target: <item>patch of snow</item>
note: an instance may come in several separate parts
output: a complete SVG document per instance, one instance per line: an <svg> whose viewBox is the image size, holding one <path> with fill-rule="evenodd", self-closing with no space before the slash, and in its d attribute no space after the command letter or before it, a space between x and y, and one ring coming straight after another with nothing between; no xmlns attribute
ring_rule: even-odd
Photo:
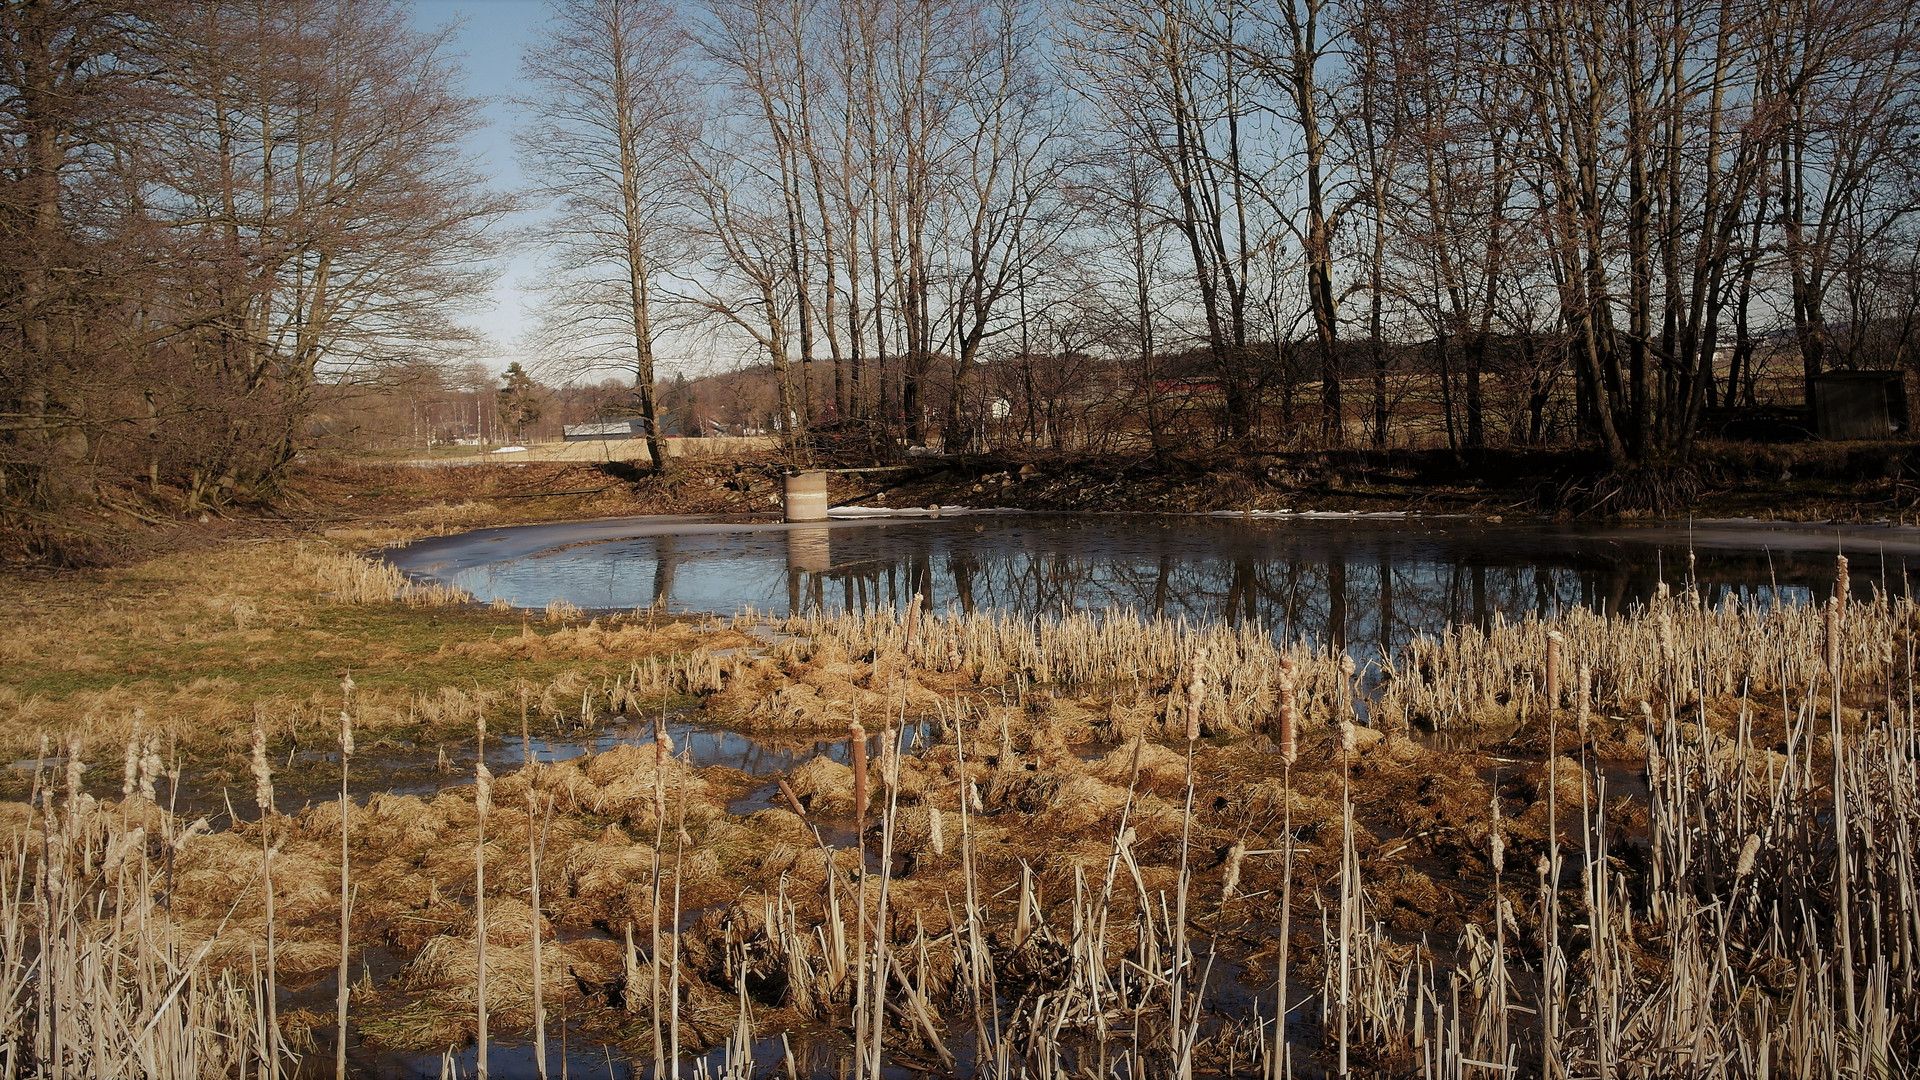
<svg viewBox="0 0 1920 1080"><path fill-rule="evenodd" d="M955 505L945 506L894 508L851 505L832 507L827 511L829 518L843 519L930 517L1025 513L1021 508L1004 507L974 508Z"/></svg>

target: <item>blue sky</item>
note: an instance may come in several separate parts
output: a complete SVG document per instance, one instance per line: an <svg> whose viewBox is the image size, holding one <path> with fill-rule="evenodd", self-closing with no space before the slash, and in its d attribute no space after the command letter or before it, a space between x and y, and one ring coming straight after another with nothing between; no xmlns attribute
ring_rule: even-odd
<svg viewBox="0 0 1920 1080"><path fill-rule="evenodd" d="M516 118L505 99L517 91L521 49L544 19L545 5L541 0L415 0L410 4L413 21L421 30L435 30L452 25L457 27L452 46L466 72L466 92L487 99L486 115L492 123L474 136L473 150L501 188L512 191L522 179L514 161L509 135ZM500 351L500 368L511 358L525 318L518 282L534 272L534 261L524 254L513 261L495 288L492 308L474 313L468 321L491 337Z"/></svg>

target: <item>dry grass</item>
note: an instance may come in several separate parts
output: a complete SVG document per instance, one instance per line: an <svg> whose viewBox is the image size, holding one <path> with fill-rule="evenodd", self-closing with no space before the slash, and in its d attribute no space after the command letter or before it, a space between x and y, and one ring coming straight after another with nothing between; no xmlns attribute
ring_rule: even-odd
<svg viewBox="0 0 1920 1080"><path fill-rule="evenodd" d="M8 583L19 610L0 627L0 753L30 757L43 733L60 743L76 733L91 747L118 746L140 721L191 760L238 777L232 739L264 711L274 752L333 742L340 676L350 671L360 686L358 713L364 750L449 738L472 723L475 708L506 708L529 685L539 706L534 716L543 732L582 722L581 689L588 688L599 717L609 712L607 688L655 690L647 667L693 652L698 635L686 624L622 619L563 625L531 622L521 612L482 610L447 590L413 585L390 566L322 542L237 543L218 553L177 554L132 568Z"/></svg>

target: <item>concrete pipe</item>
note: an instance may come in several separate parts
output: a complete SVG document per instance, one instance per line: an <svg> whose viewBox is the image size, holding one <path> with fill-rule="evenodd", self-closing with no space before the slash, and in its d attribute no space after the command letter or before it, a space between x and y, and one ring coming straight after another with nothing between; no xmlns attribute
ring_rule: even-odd
<svg viewBox="0 0 1920 1080"><path fill-rule="evenodd" d="M816 471L789 474L785 476L784 506L786 522L814 522L828 520L827 473Z"/></svg>

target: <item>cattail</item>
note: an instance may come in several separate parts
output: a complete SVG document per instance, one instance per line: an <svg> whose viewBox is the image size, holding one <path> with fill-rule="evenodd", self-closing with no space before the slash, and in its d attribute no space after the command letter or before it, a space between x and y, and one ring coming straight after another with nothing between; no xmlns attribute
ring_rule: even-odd
<svg viewBox="0 0 1920 1080"><path fill-rule="evenodd" d="M1283 764L1290 766L1297 761L1298 755L1296 741L1297 712L1294 676L1294 665L1290 659L1283 658L1279 664L1278 686L1279 750Z"/></svg>
<svg viewBox="0 0 1920 1080"><path fill-rule="evenodd" d="M164 762L159 753L159 733L150 731L146 734L144 749L138 764L138 773L136 779L137 788L141 796L149 802L156 802L156 780L162 773Z"/></svg>
<svg viewBox="0 0 1920 1080"><path fill-rule="evenodd" d="M1752 873L1761 844L1761 837L1756 833L1749 835L1742 848L1740 853L1736 870L1736 878L1743 878Z"/></svg>
<svg viewBox="0 0 1920 1080"><path fill-rule="evenodd" d="M81 797L81 777L87 767L81 758L81 741L78 735L69 737L66 767L66 789L69 812L77 815Z"/></svg>
<svg viewBox="0 0 1920 1080"><path fill-rule="evenodd" d="M1838 681L1842 654L1842 602L1837 595L1826 611L1825 628L1825 647L1826 661L1830 677Z"/></svg>
<svg viewBox="0 0 1920 1080"><path fill-rule="evenodd" d="M1557 631L1550 631L1547 636L1547 643L1545 669L1546 694L1550 708L1558 709L1561 699L1561 678L1563 635Z"/></svg>
<svg viewBox="0 0 1920 1080"><path fill-rule="evenodd" d="M665 793L665 778L668 762L672 753L672 742L663 725L656 729L654 764L654 805L657 823L664 823L666 806Z"/></svg>
<svg viewBox="0 0 1920 1080"><path fill-rule="evenodd" d="M1836 560L1835 601L1843 618L1850 594L1849 560L1843 555L1838 555Z"/></svg>
<svg viewBox="0 0 1920 1080"><path fill-rule="evenodd" d="M806 817L806 812L797 795L786 778L778 779L779 790L795 814L802 817Z"/></svg>
<svg viewBox="0 0 1920 1080"><path fill-rule="evenodd" d="M136 789L141 759L140 747L141 737L140 725L136 722L132 733L129 737L125 746L125 754L122 793L123 799L130 797Z"/></svg>
<svg viewBox="0 0 1920 1080"><path fill-rule="evenodd" d="M969 780L967 784L967 802L970 813L983 813L985 809L983 800L975 781Z"/></svg>
<svg viewBox="0 0 1920 1080"><path fill-rule="evenodd" d="M257 806L263 814L271 810L273 803L273 793L270 768L266 756L266 732L257 720L252 733L252 764L251 769L255 782L255 800Z"/></svg>
<svg viewBox="0 0 1920 1080"><path fill-rule="evenodd" d="M1496 876L1504 872L1504 839L1501 825L1500 802L1497 794L1491 801L1490 857L1492 866Z"/></svg>
<svg viewBox="0 0 1920 1080"><path fill-rule="evenodd" d="M1356 725L1350 719L1346 719L1341 722L1340 729L1340 749L1343 756L1351 758L1357 751L1357 732Z"/></svg>
<svg viewBox="0 0 1920 1080"><path fill-rule="evenodd" d="M277 991L276 987L277 941L275 910L275 893L272 874L272 847L268 816L273 806L273 793L270 768L266 756L266 732L256 716L252 734L252 771L255 781L255 800L261 814L261 874L266 923L268 1026L268 1051L274 1061L278 1060L280 1034L277 1023Z"/></svg>
<svg viewBox="0 0 1920 1080"><path fill-rule="evenodd" d="M348 787L349 763L354 750L350 713L343 707L339 714L341 762L340 926L336 997L336 1080L346 1080L347 1026L350 990L348 985L351 911L349 831L350 823L350 805ZM352 684L349 676L342 683L343 706L350 701Z"/></svg>
<svg viewBox="0 0 1920 1080"><path fill-rule="evenodd" d="M490 813L493 776L483 760L478 760L476 764L475 808L479 820L483 825Z"/></svg>
<svg viewBox="0 0 1920 1080"><path fill-rule="evenodd" d="M1231 846L1228 853L1223 874L1222 897L1223 904L1232 899L1237 890L1247 849L1244 840L1236 840Z"/></svg>
<svg viewBox="0 0 1920 1080"><path fill-rule="evenodd" d="M934 855L943 855L946 849L942 813L938 807L929 806L929 846Z"/></svg>
<svg viewBox="0 0 1920 1080"><path fill-rule="evenodd" d="M1200 734L1200 719L1207 693L1206 680L1208 661L1206 649L1199 649L1194 655L1191 668L1191 677L1187 690L1185 735L1188 741L1198 740Z"/></svg>
<svg viewBox="0 0 1920 1080"><path fill-rule="evenodd" d="M901 760L899 745L899 732L890 723L884 730L881 746L880 762L883 782L889 789L897 787Z"/></svg>
<svg viewBox="0 0 1920 1080"><path fill-rule="evenodd" d="M492 775L484 762L485 721L483 717L478 722L480 751L475 768L475 800L477 827L474 855L475 859L476 987L478 1032L476 1046L476 1075L484 1080L489 1072L486 942L488 934L486 915L484 866L487 822L491 806Z"/></svg>
<svg viewBox="0 0 1920 1080"><path fill-rule="evenodd" d="M866 736L865 728L857 721L849 725L849 748L852 761L854 794L854 815L856 822L864 822L868 800L868 772Z"/></svg>

